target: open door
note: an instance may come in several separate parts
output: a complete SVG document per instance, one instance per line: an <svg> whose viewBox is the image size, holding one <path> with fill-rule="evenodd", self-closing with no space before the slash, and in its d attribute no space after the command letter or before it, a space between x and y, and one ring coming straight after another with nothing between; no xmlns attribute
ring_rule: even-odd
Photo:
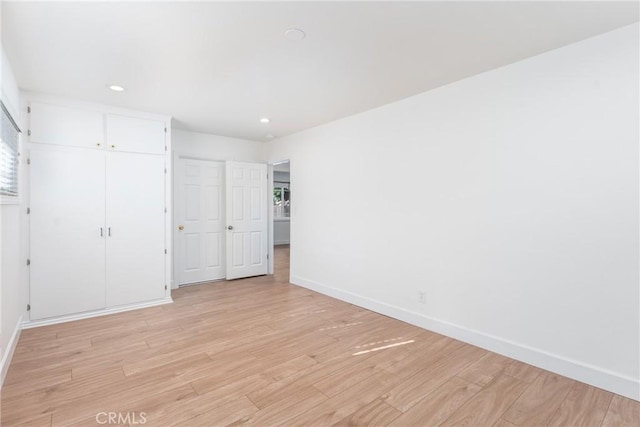
<svg viewBox="0 0 640 427"><path fill-rule="evenodd" d="M233 279L268 274L268 208L267 185L267 164L226 161L226 219L227 223L226 254L226 279Z"/></svg>

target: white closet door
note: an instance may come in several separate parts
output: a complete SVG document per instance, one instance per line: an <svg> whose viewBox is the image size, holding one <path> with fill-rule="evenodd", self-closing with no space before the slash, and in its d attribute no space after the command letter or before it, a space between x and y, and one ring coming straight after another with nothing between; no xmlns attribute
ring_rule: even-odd
<svg viewBox="0 0 640 427"><path fill-rule="evenodd" d="M105 198L105 158L103 152L83 149L71 149L51 151L44 148L31 150L30 183L30 255L31 259L30 284L31 319L33 320L105 308L105 232L104 228Z"/></svg>
<svg viewBox="0 0 640 427"><path fill-rule="evenodd" d="M109 152L107 156L106 191L106 214L107 306L114 306L163 298L165 294L165 246L164 157L124 153Z"/></svg>
<svg viewBox="0 0 640 427"><path fill-rule="evenodd" d="M165 154L165 124L161 121L131 117L121 115L107 114L106 119L106 127L107 149L112 150L140 153Z"/></svg>
<svg viewBox="0 0 640 427"><path fill-rule="evenodd" d="M176 166L176 177L178 188L177 208L178 238L178 269L177 278L180 285L221 279L225 277L224 254L224 222L223 201L224 163L220 162L186 159L180 158Z"/></svg>
<svg viewBox="0 0 640 427"><path fill-rule="evenodd" d="M104 120L102 112L67 107L43 103L33 102L31 106L30 120L31 142L89 148L102 148L105 142L104 131Z"/></svg>
<svg viewBox="0 0 640 427"><path fill-rule="evenodd" d="M226 166L226 178L227 264L226 279L232 279L267 274L268 229L267 212L268 207L267 188L267 166L263 164L227 161Z"/></svg>

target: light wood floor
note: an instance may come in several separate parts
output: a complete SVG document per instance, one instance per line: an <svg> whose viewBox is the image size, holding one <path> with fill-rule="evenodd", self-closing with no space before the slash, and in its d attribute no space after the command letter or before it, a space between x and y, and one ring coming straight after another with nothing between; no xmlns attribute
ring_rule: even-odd
<svg viewBox="0 0 640 427"><path fill-rule="evenodd" d="M95 426L97 412L118 412L139 424L142 413L148 426L220 426L234 424L304 426L355 425L432 426L438 425L513 426L545 425L562 426L639 426L639 403L301 288L288 284L288 248L277 248L277 273L273 276L181 288L173 293L175 304L23 331L2 392L2 426Z"/></svg>

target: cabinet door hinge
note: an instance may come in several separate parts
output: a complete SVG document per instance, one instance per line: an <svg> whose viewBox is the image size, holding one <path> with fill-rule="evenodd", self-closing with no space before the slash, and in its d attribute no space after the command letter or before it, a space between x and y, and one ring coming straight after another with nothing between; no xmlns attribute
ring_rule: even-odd
<svg viewBox="0 0 640 427"><path fill-rule="evenodd" d="M269 255L267 252L267 260L269 260Z"/></svg>
<svg viewBox="0 0 640 427"><path fill-rule="evenodd" d="M165 248L164 253L167 254L167 249L166 250Z"/></svg>
<svg viewBox="0 0 640 427"><path fill-rule="evenodd" d="M31 163L31 162L30 158L27 158L26 162L27 160L27 165L30 165Z"/></svg>
<svg viewBox="0 0 640 427"><path fill-rule="evenodd" d="M29 105L27 108L27 113L31 113L31 108Z"/></svg>
<svg viewBox="0 0 640 427"><path fill-rule="evenodd" d="M167 147L166 144L164 148L165 150L166 151L167 151Z"/></svg>
<svg viewBox="0 0 640 427"><path fill-rule="evenodd" d="M30 304L27 304L27 311L30 311L31 309L31 308Z"/></svg>
<svg viewBox="0 0 640 427"><path fill-rule="evenodd" d="M30 259L27 259L26 264L28 267L31 263Z"/></svg>
<svg viewBox="0 0 640 427"><path fill-rule="evenodd" d="M28 206L26 212L28 214L30 214L30 209Z"/></svg>
<svg viewBox="0 0 640 427"><path fill-rule="evenodd" d="M165 206L164 211L166 213L167 213L167 209Z"/></svg>
<svg viewBox="0 0 640 427"><path fill-rule="evenodd" d="M164 131L166 134L167 130L167 127L164 127Z"/></svg>
<svg viewBox="0 0 640 427"><path fill-rule="evenodd" d="M167 170L165 167L164 172L166 174L167 174Z"/></svg>
<svg viewBox="0 0 640 427"><path fill-rule="evenodd" d="M27 131L28 136L31 136L31 131L29 128Z"/></svg>
<svg viewBox="0 0 640 427"><path fill-rule="evenodd" d="M164 289L167 290L167 285L164 285Z"/></svg>

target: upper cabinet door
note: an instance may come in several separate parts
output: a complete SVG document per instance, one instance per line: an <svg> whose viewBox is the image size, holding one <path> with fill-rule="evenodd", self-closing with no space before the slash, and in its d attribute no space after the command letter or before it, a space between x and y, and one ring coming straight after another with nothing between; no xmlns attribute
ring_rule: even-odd
<svg viewBox="0 0 640 427"><path fill-rule="evenodd" d="M37 102L33 102L30 106L31 110L30 119L31 142L89 148L102 148L104 144L104 124L103 113L95 111L73 108Z"/></svg>
<svg viewBox="0 0 640 427"><path fill-rule="evenodd" d="M155 120L137 118L112 114L107 114L106 120L107 148L111 150L139 153L161 154L165 154L165 126L164 122Z"/></svg>

